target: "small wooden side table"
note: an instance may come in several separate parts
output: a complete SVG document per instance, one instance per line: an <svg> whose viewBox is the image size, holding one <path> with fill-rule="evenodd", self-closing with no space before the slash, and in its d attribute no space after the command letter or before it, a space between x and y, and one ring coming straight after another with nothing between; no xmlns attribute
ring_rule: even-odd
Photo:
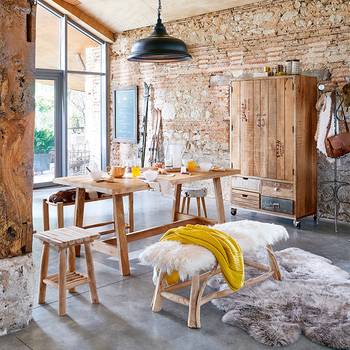
<svg viewBox="0 0 350 350"><path fill-rule="evenodd" d="M88 232L87 230L74 226L70 227L62 228L43 232L35 234L34 237L42 241L43 243L40 267L39 290L39 304L45 304L46 290L47 285L58 288L59 294L59 307L58 313L61 317L66 314L66 289L73 293L77 286L88 283L90 288L91 303L95 304L99 303L97 292L93 260L91 249L91 243L99 237L100 234ZM84 244L85 250L87 272L87 276L81 273L76 271L75 256L75 247ZM57 249L59 257L59 269L58 273L48 276L48 271L49 253L50 247ZM69 252L69 266L67 272L67 249Z"/></svg>

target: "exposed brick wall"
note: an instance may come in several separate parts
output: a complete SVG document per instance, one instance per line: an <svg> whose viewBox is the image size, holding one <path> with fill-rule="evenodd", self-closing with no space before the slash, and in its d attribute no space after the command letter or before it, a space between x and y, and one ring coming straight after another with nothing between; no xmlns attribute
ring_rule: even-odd
<svg viewBox="0 0 350 350"><path fill-rule="evenodd" d="M192 148L197 157L205 157L213 160L216 164L229 166L229 80L248 72L261 70L264 65L274 66L290 58L297 58L301 60L302 69L323 79L329 79L328 85L335 83L343 84L350 75L350 2L346 0L291 0L289 1L264 1L260 3L199 16L166 24L169 34L174 34L186 42L193 57L191 62L163 65L130 63L126 60L134 41L148 35L151 29L147 28L126 32L117 36L116 41L112 48L111 67L111 90L121 86L136 85L140 86L140 101L142 101L142 90L143 80L153 85L154 106L160 108L163 112L165 142L169 139L184 143L192 139ZM125 158L126 154L130 155L130 147L112 142L112 161ZM228 187L225 186L226 199L229 194ZM140 102L140 114L143 109ZM329 70L331 77L326 77Z"/></svg>

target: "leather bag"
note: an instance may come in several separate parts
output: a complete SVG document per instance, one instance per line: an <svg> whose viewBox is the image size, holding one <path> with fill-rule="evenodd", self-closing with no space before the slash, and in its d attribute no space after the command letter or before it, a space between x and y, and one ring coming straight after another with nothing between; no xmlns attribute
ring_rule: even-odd
<svg viewBox="0 0 350 350"><path fill-rule="evenodd" d="M325 143L326 148L327 156L333 158L337 158L349 153L350 153L350 135L349 126L345 116L344 117L345 132L331 136L326 138ZM330 130L332 120L332 116L330 118L327 129L327 136Z"/></svg>

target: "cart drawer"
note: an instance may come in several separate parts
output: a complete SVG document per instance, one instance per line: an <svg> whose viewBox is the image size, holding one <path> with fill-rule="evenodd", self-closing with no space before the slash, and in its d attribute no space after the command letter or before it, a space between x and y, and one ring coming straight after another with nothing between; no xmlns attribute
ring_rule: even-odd
<svg viewBox="0 0 350 350"><path fill-rule="evenodd" d="M248 208L259 209L260 207L260 195L259 193L243 191L241 190L232 190L232 204L236 205L239 207Z"/></svg>
<svg viewBox="0 0 350 350"><path fill-rule="evenodd" d="M232 187L235 188L240 189L257 192L260 192L261 181L259 179L244 177L242 177L236 176L232 178Z"/></svg>
<svg viewBox="0 0 350 350"><path fill-rule="evenodd" d="M261 194L264 196L270 197L274 197L290 199L294 199L294 195L293 184L280 182L262 180L262 187Z"/></svg>
<svg viewBox="0 0 350 350"><path fill-rule="evenodd" d="M262 209L275 212L283 213L292 215L294 212L294 201L287 199L275 198L273 197L261 196L261 209Z"/></svg>

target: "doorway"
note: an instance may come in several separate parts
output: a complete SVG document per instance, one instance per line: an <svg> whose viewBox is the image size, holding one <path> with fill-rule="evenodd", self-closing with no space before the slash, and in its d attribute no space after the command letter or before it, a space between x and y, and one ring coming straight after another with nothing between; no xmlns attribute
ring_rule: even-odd
<svg viewBox="0 0 350 350"><path fill-rule="evenodd" d="M35 119L34 142L34 161L33 165L34 179L34 188L52 186L54 177L63 176L63 171L62 167L64 154L63 141L65 136L63 132L62 107L62 73L57 71L43 70L37 70L36 74L35 91Z"/></svg>

